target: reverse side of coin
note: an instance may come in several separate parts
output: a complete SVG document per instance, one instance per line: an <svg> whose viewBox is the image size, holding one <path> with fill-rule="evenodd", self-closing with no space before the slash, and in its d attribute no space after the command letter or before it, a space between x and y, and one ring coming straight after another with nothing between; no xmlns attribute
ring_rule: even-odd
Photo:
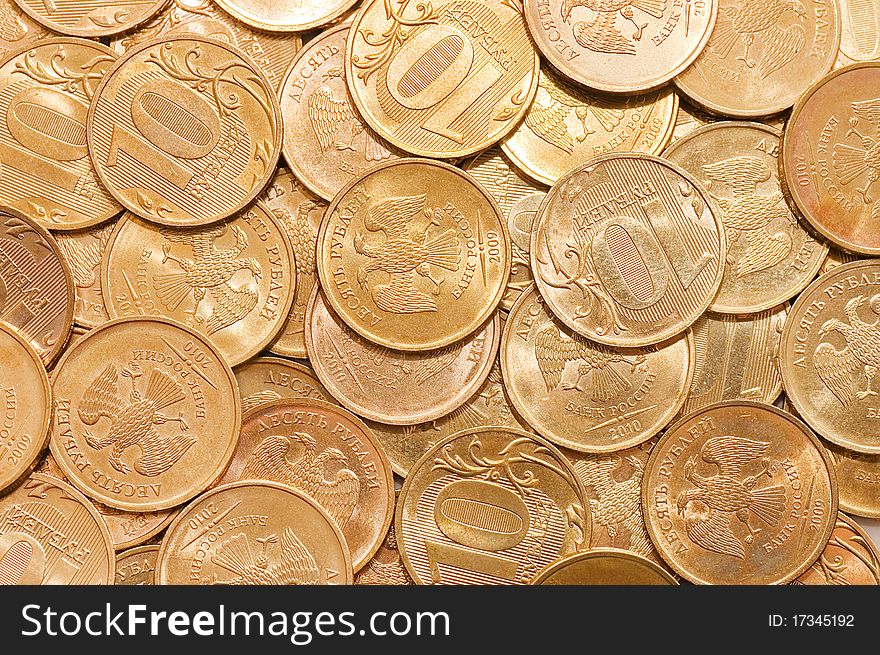
<svg viewBox="0 0 880 655"><path fill-rule="evenodd" d="M659 565L646 558L630 552L609 548L594 548L587 552L575 553L561 559L545 568L535 576L531 583L536 585L678 585L676 579Z"/></svg>
<svg viewBox="0 0 880 655"><path fill-rule="evenodd" d="M868 534L853 520L844 514L840 513L831 535L830 540L824 551L808 570L792 584L807 585L880 585L880 552Z"/></svg>
<svg viewBox="0 0 880 655"><path fill-rule="evenodd" d="M822 275L828 272L832 269L847 263L860 259L862 257L833 248L829 248L829 251L825 261L819 271L819 275Z"/></svg>
<svg viewBox="0 0 880 655"><path fill-rule="evenodd" d="M159 545L149 545L134 548L118 553L116 557L116 566L115 585L155 585L155 568L159 550Z"/></svg>
<svg viewBox="0 0 880 655"><path fill-rule="evenodd" d="M235 367L234 372L239 388L242 401L242 411L246 412L265 403L284 398L307 398L335 402L333 398L320 382L310 368L300 363L277 357L255 357Z"/></svg>
<svg viewBox="0 0 880 655"><path fill-rule="evenodd" d="M89 329L111 320L103 301L100 269L101 261L116 223L112 221L98 226L81 230L60 232L53 235L71 271L75 288L74 322Z"/></svg>
<svg viewBox="0 0 880 655"><path fill-rule="evenodd" d="M16 4L31 18L46 27L56 32L72 36L93 38L110 36L128 30L149 19L164 8L168 0L115 0L111 3L101 0L52 0L48 2L41 0L15 0Z"/></svg>
<svg viewBox="0 0 880 655"><path fill-rule="evenodd" d="M5 54L19 49L28 44L42 38L46 38L52 35L50 31L24 13L14 0L0 0L0 56L5 56Z"/></svg>
<svg viewBox="0 0 880 655"><path fill-rule="evenodd" d="M358 0L217 0L217 4L238 20L257 29L273 32L297 32L309 30L331 23L345 14Z"/></svg>
<svg viewBox="0 0 880 655"><path fill-rule="evenodd" d="M410 585L414 584L402 561L393 525L389 529L382 544L367 565L355 575L355 585Z"/></svg>
<svg viewBox="0 0 880 655"><path fill-rule="evenodd" d="M876 60L880 60L880 5L874 0L838 0L838 7L840 11L841 28L841 38L836 66L840 67L854 63Z"/></svg>
<svg viewBox="0 0 880 655"><path fill-rule="evenodd" d="M849 450L826 441L823 443L827 449L838 479L839 489L839 502L841 510L859 516L880 519L880 455L870 455Z"/></svg>

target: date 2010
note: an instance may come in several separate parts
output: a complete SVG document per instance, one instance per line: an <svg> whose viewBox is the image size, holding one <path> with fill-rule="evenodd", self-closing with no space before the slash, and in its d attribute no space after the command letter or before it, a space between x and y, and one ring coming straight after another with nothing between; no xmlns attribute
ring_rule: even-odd
<svg viewBox="0 0 880 655"><path fill-rule="evenodd" d="M827 628L834 627L854 627L854 615L848 614L842 614L838 615L832 614L796 614L789 616L785 616L777 614L770 614L768 617L768 625L775 628L786 627L823 627Z"/></svg>

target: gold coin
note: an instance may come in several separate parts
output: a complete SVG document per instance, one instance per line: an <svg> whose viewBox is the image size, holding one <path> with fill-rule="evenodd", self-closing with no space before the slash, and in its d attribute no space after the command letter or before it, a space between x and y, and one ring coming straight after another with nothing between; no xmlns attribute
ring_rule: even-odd
<svg viewBox="0 0 880 655"><path fill-rule="evenodd" d="M778 584L793 581L813 563L825 547L836 520L838 504L836 477L824 447L800 420L772 406L746 401L727 401L695 411L671 426L657 443L646 466L642 488L642 499L648 531L657 551L676 572L696 584Z"/></svg>
<svg viewBox="0 0 880 655"><path fill-rule="evenodd" d="M257 29L273 32L299 32L313 29L333 22L347 12L358 0L216 0L217 4L238 20Z"/></svg>
<svg viewBox="0 0 880 655"><path fill-rule="evenodd" d="M490 318L504 294L510 272L510 240L500 210L489 194L469 175L447 164L419 159L401 159L375 167L340 191L326 212L318 234L318 276L329 305L350 328L373 343L395 349L412 351L442 348L473 334Z"/></svg>
<svg viewBox="0 0 880 655"><path fill-rule="evenodd" d="M269 209L258 202L231 220L206 227L192 228L164 228L127 214L120 220L111 237L102 262L102 291L105 305L111 317L159 316L177 320L210 339L230 365L235 365L253 356L273 340L285 324L294 298L296 281L291 247L285 230Z"/></svg>
<svg viewBox="0 0 880 655"><path fill-rule="evenodd" d="M0 290L0 321L15 328L37 352L45 365L50 365L62 351L71 332L75 301L74 283L71 272L55 239L35 221L16 210L4 208L0 210Z"/></svg>
<svg viewBox="0 0 880 655"><path fill-rule="evenodd" d="M355 575L355 585L414 585L402 561L393 525L389 527L385 539L368 564Z"/></svg>
<svg viewBox="0 0 880 655"><path fill-rule="evenodd" d="M823 437L845 448L871 454L880 454L880 433L876 426L876 419L880 414L875 377L873 338L876 330L874 325L880 312L880 294L871 288L880 284L880 261L866 260L843 265L820 277L804 291L793 305L783 331L780 362L784 387L799 416Z"/></svg>
<svg viewBox="0 0 880 655"><path fill-rule="evenodd" d="M611 93L634 93L659 87L687 68L700 54L710 37L716 18L718 3L714 0L687 3L665 0L629 0L613 2L590 0L525 0L525 12L529 30L538 49L554 68L570 79L586 87Z"/></svg>
<svg viewBox="0 0 880 655"><path fill-rule="evenodd" d="M570 463L556 448L542 438L514 428L484 427L454 434L436 445L411 470L402 488L395 516L395 531L403 560L408 572L417 584L528 584L540 569L563 556L586 547L590 540L590 510L584 499L584 490Z"/></svg>
<svg viewBox="0 0 880 655"><path fill-rule="evenodd" d="M110 36L130 29L149 19L164 8L168 0L114 0L110 3L103 0L15 0L16 4L32 19L55 32L71 36L96 38Z"/></svg>
<svg viewBox="0 0 880 655"><path fill-rule="evenodd" d="M154 585L156 563L160 546L156 545L149 545L134 548L118 553L116 557L116 566L115 585Z"/></svg>
<svg viewBox="0 0 880 655"><path fill-rule="evenodd" d="M318 380L313 371L303 364L276 357L255 357L235 367L234 372L239 387L243 412L246 412L265 403L284 398L305 398L335 402L332 397Z"/></svg>
<svg viewBox="0 0 880 655"><path fill-rule="evenodd" d="M304 329L306 307L313 288L317 283L317 273L315 265L317 232L328 204L310 195L288 170L280 168L260 199L285 229L292 247L296 274L294 299L287 319L281 331L268 348L273 353L288 357L306 358Z"/></svg>
<svg viewBox="0 0 880 655"><path fill-rule="evenodd" d="M597 548L586 552L574 553L551 564L540 571L532 580L530 584L539 585L678 585L676 579L659 565L643 557L630 552L611 548Z"/></svg>
<svg viewBox="0 0 880 655"><path fill-rule="evenodd" d="M868 534L855 521L840 512L828 545L823 552L807 571L792 584L805 585L880 585L880 552Z"/></svg>
<svg viewBox="0 0 880 655"><path fill-rule="evenodd" d="M51 36L51 32L25 14L13 0L0 0L0 56L5 56L6 53L16 50L39 39Z"/></svg>
<svg viewBox="0 0 880 655"><path fill-rule="evenodd" d="M703 312L717 293L721 280L727 248L719 211L713 200L689 174L670 162L652 156L616 154L591 160L563 176L547 195L536 219L531 238L531 263L538 291L554 314L570 329L597 342L617 347L636 347L659 343L685 331Z"/></svg>
<svg viewBox="0 0 880 655"><path fill-rule="evenodd" d="M266 76L246 55L232 45L199 36L172 35L144 43L120 57L98 86L88 114L87 132L91 157L100 180L121 205L137 215L165 225L180 226L206 225L242 211L262 190L273 176L281 145L281 118L276 95Z"/></svg>
<svg viewBox="0 0 880 655"><path fill-rule="evenodd" d="M44 475L34 474L11 493L0 498L0 585L18 584L35 585L41 584L100 585L112 584L115 576L115 555L106 526L96 511L81 493L66 483Z"/></svg>
<svg viewBox="0 0 880 655"><path fill-rule="evenodd" d="M875 185L880 169L873 159L880 127L880 120L875 115L880 105L876 90L880 84L880 62L855 65L835 71L816 83L801 95L786 126L781 153L781 178L789 199L798 211L819 233L842 249L872 256L880 254L880 233L875 229L880 210L880 186Z"/></svg>
<svg viewBox="0 0 880 655"><path fill-rule="evenodd" d="M367 0L352 22L345 55L345 74L352 98L363 119L381 136L395 146L416 155L445 158L463 157L484 150L513 130L523 117L536 94L540 60L529 38L520 3L503 0L475 0L467 3L439 0L435 2Z"/></svg>
<svg viewBox="0 0 880 655"><path fill-rule="evenodd" d="M375 435L360 419L337 405L313 399L286 398L269 402L251 410L243 417L241 433L232 461L220 483L228 483L244 480L267 480L284 484L304 493L324 508L341 531L350 550L353 570L358 571L367 563L382 543L392 519L394 510L394 480L388 460Z"/></svg>
<svg viewBox="0 0 880 655"><path fill-rule="evenodd" d="M346 85L344 57L349 26L339 26L323 32L312 39L290 64L280 88L279 95L284 124L283 153L286 161L299 180L313 193L330 201L342 188L374 165L397 157L361 119L350 99Z"/></svg>
<svg viewBox="0 0 880 655"><path fill-rule="evenodd" d="M348 329L328 307L323 293L315 288L307 313L311 319L306 328L306 343L316 375L333 397L349 410L370 420L393 425L414 425L445 416L463 404L481 385L488 375L497 352L501 331L497 316L491 319L472 337L441 349L412 353L391 350L371 343Z"/></svg>
<svg viewBox="0 0 880 655"><path fill-rule="evenodd" d="M828 254L818 274L823 275L833 269L844 264L860 259L859 255L855 255L833 248L829 248Z"/></svg>
<svg viewBox="0 0 880 655"><path fill-rule="evenodd" d="M680 99L679 102L675 125L670 143L674 143L692 132L696 129L712 122L712 118L704 114L699 110L690 106Z"/></svg>
<svg viewBox="0 0 880 655"><path fill-rule="evenodd" d="M781 336L788 309L787 304L761 313L740 316L705 313L691 326L695 345L695 372L687 397L681 410L682 415L722 400L751 400L771 404L778 398L783 388L778 359Z"/></svg>
<svg viewBox="0 0 880 655"><path fill-rule="evenodd" d="M92 328L111 320L103 301L100 271L101 260L117 221L112 221L98 226L75 231L57 232L54 236L72 273L75 290L74 322L83 327Z"/></svg>
<svg viewBox="0 0 880 655"><path fill-rule="evenodd" d="M344 537L327 512L308 496L285 485L271 482L248 481L224 485L207 492L192 502L171 525L162 542L156 566L156 580L158 584L298 585L331 584L351 584L353 577L350 555Z"/></svg>
<svg viewBox="0 0 880 655"><path fill-rule="evenodd" d="M41 359L31 346L12 328L0 323L0 398L3 420L0 426L0 493L18 484L31 473L48 444L51 409L51 391L47 374Z"/></svg>
<svg viewBox="0 0 880 655"><path fill-rule="evenodd" d="M505 218L511 242L511 268L506 290L500 302L500 308L508 311L523 290L533 283L529 259L530 235L534 219L547 190L544 186L536 183L519 173L515 167L510 164L498 147L492 147L463 164L463 169L479 182L497 203Z"/></svg>
<svg viewBox="0 0 880 655"><path fill-rule="evenodd" d="M828 452L838 479L840 509L854 515L876 519L880 519L880 495L877 490L880 486L880 455L870 455L848 450L826 441L822 441Z"/></svg>
<svg viewBox="0 0 880 655"><path fill-rule="evenodd" d="M875 60L880 60L880 4L875 0L838 0L842 30L837 62L838 67L855 63Z"/></svg>
<svg viewBox="0 0 880 655"><path fill-rule="evenodd" d="M112 507L134 512L169 509L187 501L219 479L232 457L241 421L239 392L234 376L218 350L208 341L179 324L163 319L117 319L93 330L65 353L53 373L54 416L50 444L53 456L67 478L89 496Z"/></svg>
<svg viewBox="0 0 880 655"><path fill-rule="evenodd" d="M615 152L636 152L659 155L670 139L674 128L678 102L677 96L669 89L658 90L647 95L628 98L605 97L566 83L547 69L542 69L536 98L526 114L524 122L500 144L502 149L521 170L539 182L552 185L569 170L592 158Z"/></svg>
<svg viewBox="0 0 880 655"><path fill-rule="evenodd" d="M554 318L538 293L532 287L523 293L510 312L501 341L500 358L503 375L511 401L521 416L540 434L557 445L583 452L611 452L635 446L653 437L674 418L684 401L694 372L694 343L690 334L683 334L661 345L622 350L610 348L584 338L561 325Z"/></svg>
<svg viewBox="0 0 880 655"><path fill-rule="evenodd" d="M710 311L734 314L760 312L777 306L803 290L813 279L827 256L828 246L813 239L792 213L783 196L778 177L778 160L781 132L759 123L722 121L697 129L668 148L663 156L693 175L719 207L728 245L726 263L720 289L709 307Z"/></svg>

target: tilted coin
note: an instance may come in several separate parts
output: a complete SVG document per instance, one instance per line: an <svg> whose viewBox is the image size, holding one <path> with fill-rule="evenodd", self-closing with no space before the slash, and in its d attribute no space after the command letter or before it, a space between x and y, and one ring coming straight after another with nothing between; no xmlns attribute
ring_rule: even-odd
<svg viewBox="0 0 880 655"><path fill-rule="evenodd" d="M676 572L696 584L777 584L789 582L804 572L823 551L836 521L838 503L836 478L824 447L800 420L774 407L747 401L726 401L697 410L670 427L656 445L647 464L643 480L642 499L648 531L657 551Z"/></svg>
<svg viewBox="0 0 880 655"><path fill-rule="evenodd" d="M714 0L684 3L666 0L525 0L525 12L529 30L538 49L553 67L572 80L586 87L613 93L634 93L659 87L689 66L698 56L708 41L715 22L718 2Z"/></svg>
<svg viewBox="0 0 880 655"><path fill-rule="evenodd" d="M383 542L370 561L355 575L355 585L410 585L414 584L402 561L393 525L389 529Z"/></svg>
<svg viewBox="0 0 880 655"><path fill-rule="evenodd" d="M149 19L164 8L168 0L113 0L109 3L105 0L15 0L16 4L31 18L45 27L65 35L94 38L114 35L132 28Z"/></svg>
<svg viewBox="0 0 880 655"><path fill-rule="evenodd" d="M838 479L840 510L859 516L880 519L880 455L871 455L848 450L827 441L823 443L827 449Z"/></svg>
<svg viewBox="0 0 880 655"><path fill-rule="evenodd" d="M353 577L350 557L344 537L327 512L310 497L285 485L271 482L248 481L220 486L200 496L186 508L169 528L162 542L156 566L156 580L158 584L294 585L351 584Z"/></svg>
<svg viewBox="0 0 880 655"><path fill-rule="evenodd" d="M352 22L345 55L346 80L354 102L364 120L392 145L416 155L449 158L468 156L493 145L516 127L529 107L538 87L539 58L529 38L520 3L501 0L476 0L465 2L438 0L434 2L367 0Z"/></svg>
<svg viewBox="0 0 880 655"><path fill-rule="evenodd" d="M678 102L677 96L670 89L658 90L647 95L627 98L605 97L569 84L546 69L542 69L537 94L521 125L501 143L502 149L521 170L540 182L551 185L571 169L589 159L614 152L638 152L659 155L670 139L675 124Z"/></svg>
<svg viewBox="0 0 880 655"><path fill-rule="evenodd" d="M633 347L656 344L685 331L699 317L713 299L721 282L727 248L720 212L714 202L691 176L674 164L650 155L614 155L594 159L564 175L545 197L531 234L531 262L537 288L550 310L570 329L592 340L617 347Z"/></svg>
<svg viewBox="0 0 880 655"><path fill-rule="evenodd" d="M696 129L712 122L711 117L705 115L702 111L690 106L680 99L679 102L675 125L670 143L674 143Z"/></svg>
<svg viewBox="0 0 880 655"><path fill-rule="evenodd" d="M635 446L651 438L674 418L685 399L694 371L694 342L688 333L660 345L629 349L614 349L589 340L561 325L552 315L535 289L531 287L522 294L510 312L501 341L500 358L505 383L512 402L519 413L537 432L557 445L583 452L609 452Z"/></svg>
<svg viewBox="0 0 880 655"><path fill-rule="evenodd" d="M378 549L391 523L394 509L394 482L391 468L380 443L370 429L357 417L337 405L313 399L286 398L263 404L251 410L243 417L241 432L232 461L220 483L248 480L267 480L284 484L305 493L325 509L344 536L350 552L353 571L359 571Z"/></svg>
<svg viewBox="0 0 880 655"><path fill-rule="evenodd" d="M374 343L399 350L421 350L446 347L476 332L494 312L503 296L510 273L510 239L498 206L473 178L453 166L421 159L403 159L376 166L341 190L325 213L318 235L317 264L321 286L331 307L351 329Z"/></svg>
<svg viewBox="0 0 880 655"><path fill-rule="evenodd" d="M833 269L844 264L861 259L860 256L849 253L833 248L829 248L828 254L822 266L819 271L819 275L823 275Z"/></svg>
<svg viewBox="0 0 880 655"><path fill-rule="evenodd" d="M786 126L780 159L781 169L780 176L790 200L801 215L822 235L844 250L874 256L880 254L880 234L875 227L880 215L880 187L876 183L880 176L880 95L877 91L880 80L880 62L855 65L835 71L813 85L801 95Z"/></svg>
<svg viewBox="0 0 880 655"><path fill-rule="evenodd" d="M34 474L11 493L0 498L0 585L20 584L33 585L43 584L100 585L112 584L115 574L115 555L106 526L96 511L81 493L66 483L48 476Z"/></svg>
<svg viewBox="0 0 880 655"><path fill-rule="evenodd" d="M53 373L54 414L50 444L54 458L70 482L96 500L116 508L131 511L155 511L174 507L192 498L219 479L231 459L240 427L240 397L233 373L213 344L177 323L163 319L117 319L93 330L66 352Z"/></svg>
<svg viewBox="0 0 880 655"><path fill-rule="evenodd" d="M309 30L331 23L345 14L358 0L217 0L217 4L238 20L257 29L273 32L297 32Z"/></svg>
<svg viewBox="0 0 880 655"><path fill-rule="evenodd" d="M395 531L405 566L416 584L528 584L540 569L563 556L587 547L590 541L590 513L584 499L584 490L572 466L556 448L542 438L514 428L486 427L458 432L437 444L412 468L402 488L395 516Z"/></svg>
<svg viewBox="0 0 880 655"><path fill-rule="evenodd" d="M819 278L804 291L793 305L783 331L780 360L783 383L788 397L800 417L826 439L848 449L871 454L880 454L880 402L878 398L880 380L875 380L879 354L874 342L880 332L877 321L880 314L880 260L863 260L837 267Z"/></svg>
<svg viewBox="0 0 880 655"><path fill-rule="evenodd" d="M50 36L51 32L35 21L22 11L20 7L12 0L0 0L0 57L7 53L16 50L33 41Z"/></svg>
<svg viewBox="0 0 880 655"><path fill-rule="evenodd" d="M841 38L836 65L838 67L864 61L880 60L880 4L875 0L838 0L838 5L842 27Z"/></svg>
<svg viewBox="0 0 880 655"><path fill-rule="evenodd" d="M361 119L349 96L344 61L346 39L349 31L348 26L339 26L323 32L310 41L290 64L279 91L280 104L284 122L283 154L298 179L312 192L327 200L332 200L336 193L372 166L397 157Z"/></svg>
<svg viewBox="0 0 880 655"><path fill-rule="evenodd" d="M88 328L96 327L110 319L103 300L100 270L101 261L116 223L112 221L94 227L73 231L57 232L54 236L72 273L75 290L74 320L77 325Z"/></svg>
<svg viewBox="0 0 880 655"><path fill-rule="evenodd" d="M880 585L880 552L870 537L855 521L840 512L829 542L823 552L807 571L792 584L805 585Z"/></svg>
<svg viewBox="0 0 880 655"><path fill-rule="evenodd" d="M327 305L324 295L316 287L307 311L310 321L306 327L306 341L311 363L320 381L339 403L359 415L371 420L394 425L414 425L445 416L463 404L480 386L488 375L497 352L501 331L497 316L491 319L472 337L440 349L420 352L397 351L373 344L347 328Z"/></svg>
<svg viewBox="0 0 880 655"><path fill-rule="evenodd" d="M676 579L659 565L646 558L628 551L624 551L611 548L597 548L586 552L574 553L550 565L537 574L530 584L542 585L678 585Z"/></svg>
<svg viewBox="0 0 880 655"><path fill-rule="evenodd" d="M264 73L240 50L222 42L198 36L173 35L144 43L121 56L99 85L88 113L87 133L91 158L101 182L122 205L139 216L167 225L186 226L209 224L244 210L270 180L281 152L281 118L276 95Z"/></svg>
<svg viewBox="0 0 880 655"><path fill-rule="evenodd" d="M115 228L102 261L102 291L105 305L111 317L162 316L183 323L210 339L230 364L235 365L256 354L276 337L287 320L295 293L295 267L286 230L268 208L258 203L231 219L211 226L194 228L162 227L126 214Z"/></svg>
<svg viewBox="0 0 880 655"><path fill-rule="evenodd" d="M149 545L134 548L118 553L116 557L116 566L115 585L155 585L155 569L160 545Z"/></svg>
<svg viewBox="0 0 880 655"><path fill-rule="evenodd" d="M243 413L265 403L284 398L307 398L335 402L332 396L326 390L310 368L302 364L281 358L273 357L256 357L236 366L234 372L240 391Z"/></svg>
<svg viewBox="0 0 880 655"><path fill-rule="evenodd" d="M727 241L727 257L720 289L708 309L715 312L741 314L757 312L773 308L802 291L813 279L827 256L828 246L814 240L788 207L780 187L778 157L781 132L759 123L724 121L698 128L663 152L665 157L693 175L719 207Z"/></svg>

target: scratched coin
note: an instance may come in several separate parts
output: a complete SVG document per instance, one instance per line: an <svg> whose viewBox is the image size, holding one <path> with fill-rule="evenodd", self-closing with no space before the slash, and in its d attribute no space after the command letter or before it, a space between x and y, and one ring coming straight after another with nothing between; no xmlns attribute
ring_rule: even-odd
<svg viewBox="0 0 880 655"><path fill-rule="evenodd" d="M242 411L246 412L265 403L284 398L307 398L335 402L323 386L310 368L300 363L277 357L256 357L236 366L234 372L241 395Z"/></svg>
<svg viewBox="0 0 880 655"><path fill-rule="evenodd" d="M296 281L292 252L286 230L268 208L257 203L234 218L211 226L194 228L162 227L127 214L120 220L111 237L102 262L102 291L105 305L111 317L162 316L182 322L210 339L231 365L245 361L271 342L284 327L294 298Z"/></svg>
<svg viewBox="0 0 880 655"><path fill-rule="evenodd" d="M530 584L539 585L678 585L676 579L659 565L644 557L631 552L610 548L596 548L586 552L574 553L551 564L540 571L532 580Z"/></svg>
<svg viewBox="0 0 880 655"><path fill-rule="evenodd" d="M856 516L880 519L880 495L877 490L880 485L880 455L871 455L848 450L827 441L823 442L827 449L838 479L840 509Z"/></svg>
<svg viewBox="0 0 880 655"><path fill-rule="evenodd" d="M552 311L569 329L591 340L617 347L637 347L659 343L683 332L700 316L714 298L721 281L727 249L720 213L714 201L690 175L674 164L650 155L616 155L594 159L570 171L557 182L542 203L531 236L531 265L539 293Z"/></svg>
<svg viewBox="0 0 880 655"><path fill-rule="evenodd" d="M840 512L828 543L820 557L792 584L805 585L880 585L880 552L869 535L853 520Z"/></svg>
<svg viewBox="0 0 880 655"><path fill-rule="evenodd" d="M655 548L676 573L697 584L778 584L790 582L806 571L824 550L836 522L838 504L837 483L828 455L819 441L800 420L772 406L746 401L726 401L694 411L669 428L656 445L647 464L642 485L642 499L648 531Z"/></svg>
<svg viewBox="0 0 880 655"><path fill-rule="evenodd" d="M217 4L238 20L255 28L271 32L297 32L310 30L333 22L342 17L358 0L217 0Z"/></svg>
<svg viewBox="0 0 880 655"><path fill-rule="evenodd" d="M72 273L75 290L74 320L76 324L90 329L111 320L103 301L100 271L100 264L116 222L112 221L97 226L81 230L58 232L53 235Z"/></svg>
<svg viewBox="0 0 880 655"><path fill-rule="evenodd" d="M570 463L556 448L542 438L514 428L484 427L455 433L436 445L411 470L402 488L395 516L395 531L403 560L408 572L417 584L528 584L540 569L563 556L588 547L590 539L590 511L585 502L583 488Z"/></svg>
<svg viewBox="0 0 880 655"><path fill-rule="evenodd" d="M134 548L118 553L116 557L116 564L115 585L155 585L155 570L159 549L159 545L148 545Z"/></svg>
<svg viewBox="0 0 880 655"><path fill-rule="evenodd" d="M206 37L174 35L147 42L123 54L99 84L88 114L87 131L89 151L100 181L124 207L143 218L171 226L206 225L240 212L262 191L273 175L281 150L281 118L276 95L264 73L238 48Z"/></svg>
<svg viewBox="0 0 880 655"><path fill-rule="evenodd" d="M362 117L379 135L393 145L412 154L452 159L474 154L493 145L517 126L534 98L538 84L539 58L529 38L520 3L503 0L475 0L468 2L438 0L434 2L367 0L352 22L345 55L346 80L354 102Z"/></svg>
<svg viewBox="0 0 880 655"><path fill-rule="evenodd" d="M15 0L16 4L31 18L45 27L59 33L72 36L93 38L110 36L130 29L149 19L164 8L168 0L82 0Z"/></svg>
<svg viewBox="0 0 880 655"><path fill-rule="evenodd" d="M0 498L0 585L82 584L111 585L115 575L115 555L107 529L97 512L81 493L66 483L47 476L34 474L14 491Z"/></svg>
<svg viewBox="0 0 880 655"><path fill-rule="evenodd" d="M54 458L68 480L95 500L116 508L131 511L154 511L172 508L192 498L219 479L231 459L237 439L241 418L239 392L233 373L213 344L179 324L161 318L117 319L92 330L65 353L53 373L54 412L50 445Z"/></svg>
<svg viewBox="0 0 880 655"><path fill-rule="evenodd" d="M880 60L880 4L875 0L838 0L838 7L840 11L841 31L841 37L836 66L840 67L854 63L875 60Z"/></svg>
<svg viewBox="0 0 880 655"><path fill-rule="evenodd" d="M355 575L355 584L362 585L414 585L402 561L393 524L389 529L383 542L366 566Z"/></svg>
<svg viewBox="0 0 880 655"><path fill-rule="evenodd" d="M16 50L39 39L50 36L51 32L25 14L13 0L0 0L0 56L5 56L6 53Z"/></svg>
<svg viewBox="0 0 880 655"><path fill-rule="evenodd" d="M401 159L376 166L341 190L327 210L318 234L318 277L329 305L350 328L375 344L406 351L443 348L473 334L489 319L504 295L510 272L510 239L499 208L489 194L469 175L449 165L422 159Z"/></svg>
<svg viewBox="0 0 880 655"><path fill-rule="evenodd" d="M351 584L353 577L350 555L342 533L324 509L310 497L285 485L263 481L247 481L220 486L200 496L186 508L169 528L162 542L156 566L156 582L160 584L289 585Z"/></svg>

